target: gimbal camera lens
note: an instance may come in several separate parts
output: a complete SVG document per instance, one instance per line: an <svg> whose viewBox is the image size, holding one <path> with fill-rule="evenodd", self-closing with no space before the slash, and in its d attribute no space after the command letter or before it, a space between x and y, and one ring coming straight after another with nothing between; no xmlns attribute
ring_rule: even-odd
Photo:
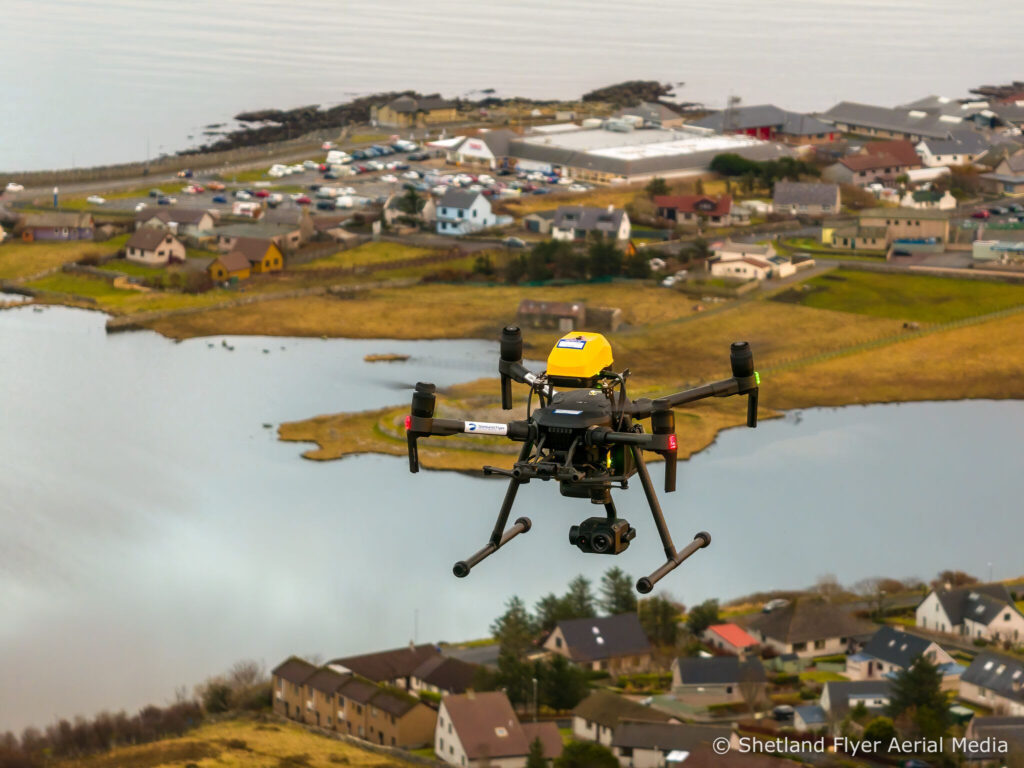
<svg viewBox="0 0 1024 768"><path fill-rule="evenodd" d="M591 543L591 547L595 553L603 553L607 551L611 544L611 540L606 534L598 533L593 536Z"/></svg>

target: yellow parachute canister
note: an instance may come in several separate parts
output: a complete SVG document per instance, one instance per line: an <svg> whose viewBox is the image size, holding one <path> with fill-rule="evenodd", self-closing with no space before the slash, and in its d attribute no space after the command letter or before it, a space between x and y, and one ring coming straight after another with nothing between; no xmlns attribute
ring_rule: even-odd
<svg viewBox="0 0 1024 768"><path fill-rule="evenodd" d="M602 370L611 366L613 362L611 345L603 335L597 333L581 332L570 332L560 339L553 348L547 360L547 373L549 377L558 377L584 379L590 379L598 375Z"/></svg>

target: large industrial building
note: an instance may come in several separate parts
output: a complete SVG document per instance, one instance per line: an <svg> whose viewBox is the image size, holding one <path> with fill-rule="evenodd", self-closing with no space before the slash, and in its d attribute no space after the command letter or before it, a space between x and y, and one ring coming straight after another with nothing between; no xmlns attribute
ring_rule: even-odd
<svg viewBox="0 0 1024 768"><path fill-rule="evenodd" d="M740 135L716 135L706 130L680 129L636 129L622 122L612 120L598 126L587 127L567 126L560 130L531 134L509 140L508 153L520 170L557 173L575 179L608 183L644 181L654 177L668 178L698 174L706 171L715 156L725 153L734 153L752 160L761 161L792 155L794 150L783 145Z"/></svg>

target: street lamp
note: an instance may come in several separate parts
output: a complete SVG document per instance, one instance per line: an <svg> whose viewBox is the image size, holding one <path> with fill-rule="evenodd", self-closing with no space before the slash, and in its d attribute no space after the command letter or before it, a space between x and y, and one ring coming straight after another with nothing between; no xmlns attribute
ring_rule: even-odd
<svg viewBox="0 0 1024 768"><path fill-rule="evenodd" d="M537 722L538 716L538 681L536 677L533 677L532 680L533 690L534 718L534 722Z"/></svg>

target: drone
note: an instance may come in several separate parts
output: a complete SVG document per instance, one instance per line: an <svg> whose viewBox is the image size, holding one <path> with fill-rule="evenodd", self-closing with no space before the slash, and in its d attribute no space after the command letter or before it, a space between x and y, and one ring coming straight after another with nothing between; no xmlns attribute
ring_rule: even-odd
<svg viewBox="0 0 1024 768"><path fill-rule="evenodd" d="M635 584L642 595L651 592L655 584L712 540L709 533L701 531L684 547L677 551L670 534L644 458L645 450L665 459L664 492L676 490L677 450L674 408L706 398L747 395L747 427L756 428L759 379L749 342L732 342L730 349L731 377L655 399L628 399L626 383L631 371L614 372L611 344L600 333L570 332L557 341L548 358L546 370L537 375L523 365L523 336L519 326L507 326L501 331L499 368L502 409L512 409L512 381L529 386L526 420L498 423L434 418L437 391L433 383L416 383L406 426L410 472L419 472L418 439L428 437L461 434L504 437L523 444L512 469L483 466L483 474L509 477L509 483L488 544L467 559L454 563L453 574L464 579L477 564L532 527L529 517L521 517L505 530L519 487L533 480L558 481L561 495L605 506L605 517L591 517L569 528L569 543L586 553L618 555L627 549L637 530L618 515L610 493L612 488L627 489L630 477L638 475L667 559L665 563ZM651 432L646 434L640 421L650 418ZM532 410L534 395L539 405Z"/></svg>

